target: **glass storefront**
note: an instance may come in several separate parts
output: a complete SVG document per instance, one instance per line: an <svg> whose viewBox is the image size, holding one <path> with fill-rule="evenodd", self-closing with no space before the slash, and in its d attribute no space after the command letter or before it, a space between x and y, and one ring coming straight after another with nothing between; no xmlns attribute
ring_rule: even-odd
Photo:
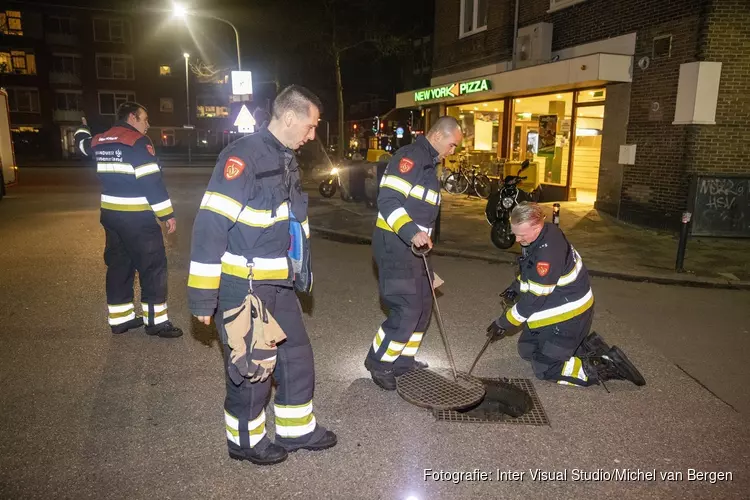
<svg viewBox="0 0 750 500"><path fill-rule="evenodd" d="M523 172L528 178L521 186L526 189L533 189L543 183L557 200L570 199L590 203L595 201L598 182L606 89L601 88L504 99L446 106L444 113L457 119L464 130L464 140L453 157L448 158L447 168L475 166L490 176L503 176L517 173L522 161L529 160L531 167Z"/></svg>

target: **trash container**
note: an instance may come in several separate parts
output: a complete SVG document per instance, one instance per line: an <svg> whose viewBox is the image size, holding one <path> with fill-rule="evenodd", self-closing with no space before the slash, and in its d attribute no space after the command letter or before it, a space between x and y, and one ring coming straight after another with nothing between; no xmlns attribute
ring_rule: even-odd
<svg viewBox="0 0 750 500"><path fill-rule="evenodd" d="M365 192L365 185L367 164L363 162L356 162L350 164L348 167L348 172L349 192L353 201L365 201L366 197Z"/></svg>

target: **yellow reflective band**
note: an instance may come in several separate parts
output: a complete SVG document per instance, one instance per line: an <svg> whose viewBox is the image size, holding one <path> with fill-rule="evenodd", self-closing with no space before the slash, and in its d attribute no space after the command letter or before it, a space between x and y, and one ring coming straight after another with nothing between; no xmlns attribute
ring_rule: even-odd
<svg viewBox="0 0 750 500"><path fill-rule="evenodd" d="M272 210L257 210L247 206L245 206L239 215L238 221L249 226L265 228L270 227L277 223L277 222L289 220L289 207L287 202L283 202L276 210L276 217L272 217Z"/></svg>
<svg viewBox="0 0 750 500"><path fill-rule="evenodd" d="M151 174L160 172L159 166L155 163L150 163L135 168L135 176L137 179L145 176Z"/></svg>
<svg viewBox="0 0 750 500"><path fill-rule="evenodd" d="M558 286L565 286L574 282L577 278L582 269L583 265L582 260L579 254L574 249L574 258L575 264L572 270L568 273L560 278L557 283Z"/></svg>
<svg viewBox="0 0 750 500"><path fill-rule="evenodd" d="M151 208L158 217L162 217L173 213L172 205L170 200L169 200L152 205L151 204Z"/></svg>
<svg viewBox="0 0 750 500"><path fill-rule="evenodd" d="M510 309L506 313L506 318L509 322L515 326L519 326L525 322L526 318L519 314L517 310L517 305L515 305Z"/></svg>
<svg viewBox="0 0 750 500"><path fill-rule="evenodd" d="M408 214L405 214L395 220L392 227L395 232L398 232L403 226L412 221Z"/></svg>
<svg viewBox="0 0 750 500"><path fill-rule="evenodd" d="M418 185L412 188L410 192L410 196L415 198L421 200L424 198L425 190L424 186Z"/></svg>
<svg viewBox="0 0 750 500"><path fill-rule="evenodd" d="M97 162L97 173L108 174L113 173L120 174L134 175L134 170L131 164L115 162Z"/></svg>
<svg viewBox="0 0 750 500"><path fill-rule="evenodd" d="M581 299L556 307L532 314L528 319L527 323L530 328L537 328L547 326L565 321L573 318L587 311L594 304L594 298L591 288Z"/></svg>
<svg viewBox="0 0 750 500"><path fill-rule="evenodd" d="M391 341L386 351L381 358L381 361L386 362L392 362L396 360L406 345L405 343L401 343L393 341Z"/></svg>
<svg viewBox="0 0 750 500"><path fill-rule="evenodd" d="M381 348L382 342L385 338L385 334L381 327L378 331L374 339L373 340L373 350L376 352Z"/></svg>
<svg viewBox="0 0 750 500"><path fill-rule="evenodd" d="M393 175L383 176L381 183L381 187L387 187L396 191L400 193L405 197L409 196L409 194L412 188L411 184L403 179Z"/></svg>
<svg viewBox="0 0 750 500"><path fill-rule="evenodd" d="M211 211L227 218L232 222L236 222L239 215L242 210L242 204L230 197L217 192L206 192L203 197L201 202L200 209Z"/></svg>
<svg viewBox="0 0 750 500"><path fill-rule="evenodd" d="M309 239L310 237L310 230L309 223L308 219L305 219L301 224L307 238Z"/></svg>
<svg viewBox="0 0 750 500"><path fill-rule="evenodd" d="M387 223L380 213L379 215L378 213L378 218L376 222L376 227L385 230L389 232L393 232L393 230Z"/></svg>
<svg viewBox="0 0 750 500"><path fill-rule="evenodd" d="M91 135L91 134L89 130L81 128L79 128L74 132L74 136L80 133L84 133L89 135L90 137Z"/></svg>
<svg viewBox="0 0 750 500"><path fill-rule="evenodd" d="M520 292L530 292L537 296L544 296L549 295L555 290L555 285L541 285L530 280L528 281L520 281Z"/></svg>
<svg viewBox="0 0 750 500"><path fill-rule="evenodd" d="M102 201L101 208L109 210L127 212L147 211L151 211L151 207L148 203L135 205L123 205L112 203Z"/></svg>
<svg viewBox="0 0 750 500"><path fill-rule="evenodd" d="M424 333L414 333L406 345L401 354L403 356L415 356L421 344Z"/></svg>
<svg viewBox="0 0 750 500"><path fill-rule="evenodd" d="M112 319L122 318L131 315L134 311L134 307L131 307L131 308L125 311L121 312L110 312L109 314L109 318Z"/></svg>
<svg viewBox="0 0 750 500"><path fill-rule="evenodd" d="M424 199L424 201L433 205L438 205L439 203L439 194L436 192L432 190L428 190L426 195Z"/></svg>
<svg viewBox="0 0 750 500"><path fill-rule="evenodd" d="M213 277L190 274L188 281L188 287L198 289L215 290L219 288L220 282L220 276Z"/></svg>

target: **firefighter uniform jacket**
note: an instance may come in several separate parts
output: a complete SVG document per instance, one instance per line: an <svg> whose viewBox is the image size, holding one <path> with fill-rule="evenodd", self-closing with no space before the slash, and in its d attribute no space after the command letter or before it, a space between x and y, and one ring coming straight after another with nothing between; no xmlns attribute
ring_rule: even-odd
<svg viewBox="0 0 750 500"><path fill-rule="evenodd" d="M421 230L431 236L441 200L439 184L436 172L436 166L438 162L438 153L423 135L419 135L414 143L399 149L389 162L380 184L378 199L379 212L376 227L386 231L396 233L407 245L411 245L411 240Z"/></svg>
<svg viewBox="0 0 750 500"><path fill-rule="evenodd" d="M309 227L307 219L307 197L301 190L298 167L293 151L282 145L266 128L234 142L221 152L194 222L188 288L189 308L195 316L212 316L218 304L222 310L237 306L247 294L249 277L253 284L266 284L293 287L294 269L290 255L290 217L301 223L305 242L309 237Z"/></svg>
<svg viewBox="0 0 750 500"><path fill-rule="evenodd" d="M162 179L161 171L150 139L126 123L119 123L101 135L97 135L92 139L88 127L80 127L75 134L75 141L83 155L96 158L97 173L102 185L101 210L143 214L152 211L162 222L174 217L172 204Z"/></svg>
<svg viewBox="0 0 750 500"><path fill-rule="evenodd" d="M519 300L498 322L503 328L508 329L526 324L529 330L537 330L553 325L559 324L583 314L593 306L594 300L587 271L579 254L567 240L561 230L555 224L545 223L539 237L525 249L523 256L519 258L520 274L512 287L521 294Z"/></svg>

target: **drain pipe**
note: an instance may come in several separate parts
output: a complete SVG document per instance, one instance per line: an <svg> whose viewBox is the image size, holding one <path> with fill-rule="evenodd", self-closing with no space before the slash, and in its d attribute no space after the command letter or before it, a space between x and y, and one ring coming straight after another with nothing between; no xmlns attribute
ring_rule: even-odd
<svg viewBox="0 0 750 500"><path fill-rule="evenodd" d="M513 50L511 64L511 69L516 69L516 61L517 39L518 32L519 14L519 6L520 0L515 0L515 13L514 24L513 37L514 35L513 42Z"/></svg>

